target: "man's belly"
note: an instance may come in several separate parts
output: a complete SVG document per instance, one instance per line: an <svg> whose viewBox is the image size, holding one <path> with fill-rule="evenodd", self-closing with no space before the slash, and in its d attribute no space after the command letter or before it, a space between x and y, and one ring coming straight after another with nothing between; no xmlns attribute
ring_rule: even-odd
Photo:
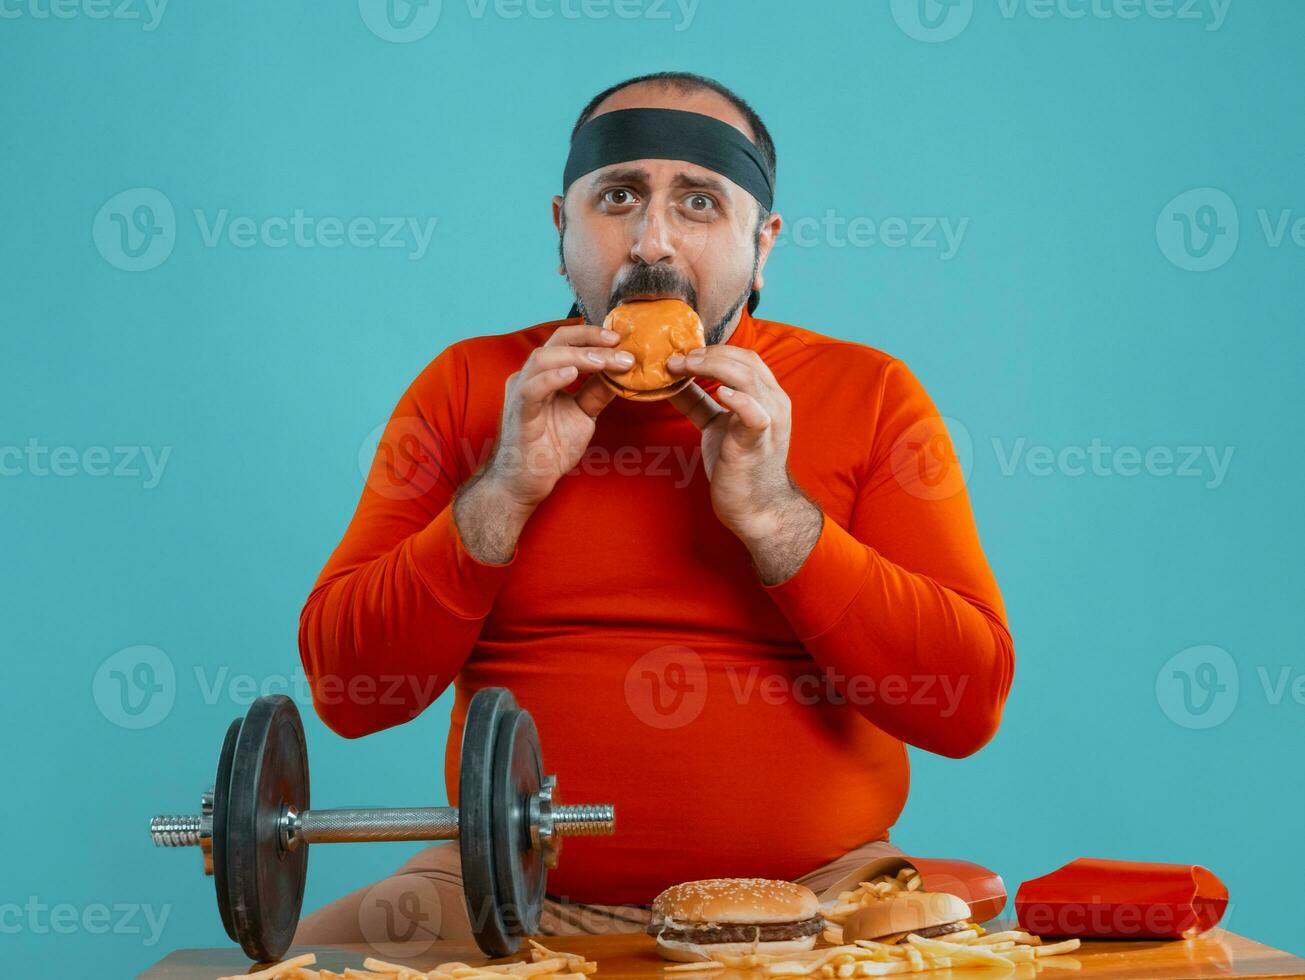
<svg viewBox="0 0 1305 980"><path fill-rule="evenodd" d="M617 829L613 837L567 839L548 885L549 894L573 901L609 904L645 904L670 883L705 877L754 876L793 879L867 840L883 836L905 805L909 776L904 746L865 721L820 671L806 656L787 649L740 648L699 636L690 646L685 637L592 632L570 637L537 636L522 650L488 643L477 648L459 677L446 770L450 799L455 799L460 734L469 696L482 686L508 686L537 722L547 772L556 773L561 801L613 803Z"/></svg>

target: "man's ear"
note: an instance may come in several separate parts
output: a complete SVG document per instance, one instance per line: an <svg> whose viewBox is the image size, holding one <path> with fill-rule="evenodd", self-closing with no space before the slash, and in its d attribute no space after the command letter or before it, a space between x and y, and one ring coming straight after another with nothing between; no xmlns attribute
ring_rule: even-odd
<svg viewBox="0 0 1305 980"><path fill-rule="evenodd" d="M560 236L562 229L562 223L564 219L564 197L560 195L554 195L552 198L552 212L554 225ZM565 276L565 265L559 260L558 273Z"/></svg>
<svg viewBox="0 0 1305 980"><path fill-rule="evenodd" d="M757 272L752 285L753 289L759 291L764 288L764 267L782 227L783 223L782 215L777 212L772 212L768 219L764 222L758 234L758 265Z"/></svg>

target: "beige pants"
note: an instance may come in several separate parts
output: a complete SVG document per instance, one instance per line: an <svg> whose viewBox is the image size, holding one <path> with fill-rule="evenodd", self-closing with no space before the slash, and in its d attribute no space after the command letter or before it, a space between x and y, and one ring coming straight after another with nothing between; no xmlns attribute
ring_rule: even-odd
<svg viewBox="0 0 1305 980"><path fill-rule="evenodd" d="M295 945L365 943L383 951L385 946L405 942L430 941L473 942L473 934L463 895L459 850L456 841L429 846L413 856L390 877L355 891L313 912L301 921L294 939ZM640 932L650 920L649 907L634 905L606 905L564 902L546 896L538 933L545 936ZM870 841L795 879L818 894L871 859L902 855L898 848L884 841Z"/></svg>

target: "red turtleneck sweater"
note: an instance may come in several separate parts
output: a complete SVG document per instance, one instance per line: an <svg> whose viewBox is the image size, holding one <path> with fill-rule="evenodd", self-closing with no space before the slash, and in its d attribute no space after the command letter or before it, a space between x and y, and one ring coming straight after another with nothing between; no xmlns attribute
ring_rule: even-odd
<svg viewBox="0 0 1305 980"><path fill-rule="evenodd" d="M792 578L768 588L758 581L745 546L714 517L696 428L669 403L614 400L602 413L586 455L532 515L508 564L482 564L465 549L451 516L451 495L485 461L496 436L506 378L567 319L451 344L430 363L400 397L352 520L306 601L300 620L299 645L321 719L341 736L354 737L408 721L453 683L456 693L445 763L448 798L456 803L462 725L470 696L482 686L507 686L537 722L547 771L558 773L561 801L615 803L617 835L568 840L548 892L579 902L647 904L664 887L688 879L736 875L792 879L869 839L885 838L904 804L910 779L904 742L955 758L977 751L996 731L1013 672L1013 651L1000 594L984 557L951 443L928 394L903 363L873 348L750 316L745 309L727 344L757 350L792 401L790 473L826 515L816 546Z"/></svg>

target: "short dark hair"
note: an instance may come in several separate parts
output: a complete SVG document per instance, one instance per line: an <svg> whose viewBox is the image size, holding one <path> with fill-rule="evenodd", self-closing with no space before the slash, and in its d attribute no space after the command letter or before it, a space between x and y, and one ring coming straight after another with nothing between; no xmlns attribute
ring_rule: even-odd
<svg viewBox="0 0 1305 980"><path fill-rule="evenodd" d="M596 95L581 112L571 132L573 142L577 132L590 118L603 101L616 92L636 84L653 83L685 94L705 90L716 92L730 102L743 116L752 132L754 142L760 152L772 186L776 176L776 153L773 141L766 127L752 107L743 99L723 84L713 79L689 72L668 71L641 75L616 83ZM770 211L759 203L761 224Z"/></svg>

